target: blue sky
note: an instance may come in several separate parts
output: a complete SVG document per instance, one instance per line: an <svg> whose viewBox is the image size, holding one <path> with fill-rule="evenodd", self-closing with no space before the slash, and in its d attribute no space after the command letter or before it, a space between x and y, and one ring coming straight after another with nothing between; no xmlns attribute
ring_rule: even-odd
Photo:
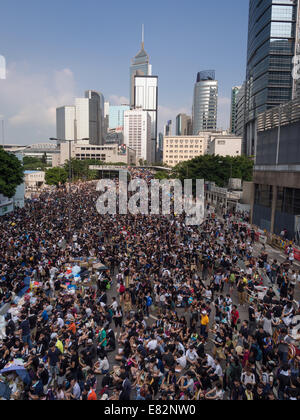
<svg viewBox="0 0 300 420"><path fill-rule="evenodd" d="M101 91L106 99L114 103L122 102L129 97L129 67L131 58L139 51L141 39L141 24L145 23L145 48L150 56L154 74L159 76L160 130L167 119L174 118L179 111L191 113L193 88L199 70L215 69L219 85L219 127L228 129L231 87L242 83L245 77L248 13L248 0L217 0L213 1L195 0L155 0L145 2L134 0L126 1L116 0L111 2L99 0L50 0L1 0L0 52L7 60L7 80L0 80L0 114L5 120L5 132L6 142L19 144L43 142L55 134L55 107L73 103L76 96L82 96L85 90L90 89Z"/></svg>

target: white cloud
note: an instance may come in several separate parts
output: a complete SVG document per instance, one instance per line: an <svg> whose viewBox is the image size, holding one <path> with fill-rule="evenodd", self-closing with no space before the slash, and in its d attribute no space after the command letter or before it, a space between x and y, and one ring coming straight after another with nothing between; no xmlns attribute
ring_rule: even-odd
<svg viewBox="0 0 300 420"><path fill-rule="evenodd" d="M114 95L114 94L109 96L108 100L111 105L128 105L130 101L129 102L129 98L122 96Z"/></svg>
<svg viewBox="0 0 300 420"><path fill-rule="evenodd" d="M16 143L33 143L39 141L47 141L48 136L55 133L56 107L66 105L74 103L75 91L74 75L70 69L64 69L44 74L35 73L27 74L27 66L23 64L13 64L8 68L7 75L7 79L0 82L0 112L5 114L6 126L8 134L6 137L7 142Z"/></svg>

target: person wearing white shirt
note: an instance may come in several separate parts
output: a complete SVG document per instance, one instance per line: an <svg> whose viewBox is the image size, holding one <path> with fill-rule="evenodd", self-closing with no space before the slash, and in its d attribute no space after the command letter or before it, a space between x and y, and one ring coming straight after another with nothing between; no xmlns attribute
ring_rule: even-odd
<svg viewBox="0 0 300 420"><path fill-rule="evenodd" d="M62 318L60 317L58 317L57 320L57 325L60 329L64 327L65 324Z"/></svg>
<svg viewBox="0 0 300 420"><path fill-rule="evenodd" d="M196 351L192 345L187 351L186 354L186 358L189 363L193 365L197 362L197 360L199 357Z"/></svg>
<svg viewBox="0 0 300 420"><path fill-rule="evenodd" d="M176 358L176 361L177 365L175 370L177 373L181 373L186 367L187 363L187 359L183 352L181 351L179 351L180 357Z"/></svg>
<svg viewBox="0 0 300 420"><path fill-rule="evenodd" d="M213 357L208 354L206 354L207 360L207 366L213 368L211 369L215 369L216 367L215 362L213 358Z"/></svg>
<svg viewBox="0 0 300 420"><path fill-rule="evenodd" d="M148 349L149 350L156 350L156 349L158 345L158 343L157 338L156 340L153 334L151 337L151 339L146 346Z"/></svg>

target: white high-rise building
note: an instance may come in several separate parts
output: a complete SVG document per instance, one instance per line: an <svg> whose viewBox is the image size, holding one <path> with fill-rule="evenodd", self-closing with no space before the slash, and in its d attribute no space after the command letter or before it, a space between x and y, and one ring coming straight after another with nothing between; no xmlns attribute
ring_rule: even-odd
<svg viewBox="0 0 300 420"><path fill-rule="evenodd" d="M76 125L76 110L75 106L64 106L56 109L56 135L58 139L73 140L77 138Z"/></svg>
<svg viewBox="0 0 300 420"><path fill-rule="evenodd" d="M134 101L134 108L140 108L149 113L151 120L151 160L153 163L156 159L157 139L157 125L158 103L158 76L135 76Z"/></svg>
<svg viewBox="0 0 300 420"><path fill-rule="evenodd" d="M152 163L151 132L151 118L148 112L141 109L132 109L134 110L124 111L124 142L127 146L136 151L137 156L137 160L142 159L148 163Z"/></svg>
<svg viewBox="0 0 300 420"><path fill-rule="evenodd" d="M89 123L89 99L87 98L75 98L76 117L77 135L77 139L90 138Z"/></svg>
<svg viewBox="0 0 300 420"><path fill-rule="evenodd" d="M215 80L215 72L211 70L207 71L199 72L197 76L197 80L194 89L193 116L193 134L196 135L201 131L207 131L216 130L217 126L217 118L218 96L218 81Z"/></svg>

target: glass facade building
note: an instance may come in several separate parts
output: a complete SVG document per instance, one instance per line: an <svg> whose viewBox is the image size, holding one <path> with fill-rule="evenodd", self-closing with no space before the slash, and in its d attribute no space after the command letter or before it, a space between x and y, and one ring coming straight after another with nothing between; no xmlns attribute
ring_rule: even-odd
<svg viewBox="0 0 300 420"><path fill-rule="evenodd" d="M192 124L193 126L193 135L197 135L201 131L211 131L216 130L217 126L217 117L218 95L218 83L215 79L215 71L205 71L203 72L199 72L197 76L197 80L194 89L193 114Z"/></svg>
<svg viewBox="0 0 300 420"><path fill-rule="evenodd" d="M130 109L130 107L126 105L122 105L120 106L110 106L109 109L109 129L115 129L120 127L124 127L124 112Z"/></svg>
<svg viewBox="0 0 300 420"><path fill-rule="evenodd" d="M230 127L230 131L233 135L235 133L236 127L237 101L237 97L239 92L241 88L241 86L237 86L232 88L231 103L231 108Z"/></svg>
<svg viewBox="0 0 300 420"><path fill-rule="evenodd" d="M191 117L185 114L178 114L176 118L176 136L185 136L192 135L192 122Z"/></svg>
<svg viewBox="0 0 300 420"><path fill-rule="evenodd" d="M151 76L152 74L152 67L150 63L150 59L148 54L145 51L144 47L144 43L142 41L142 46L140 51L139 52L133 59L131 63L130 72L130 105L134 107L135 94L134 96L135 84L135 76Z"/></svg>
<svg viewBox="0 0 300 420"><path fill-rule="evenodd" d="M298 5L298 0L250 0L249 13L248 45L247 60L246 87L246 131L245 129L246 140L245 144L246 148L245 152L249 155L254 155L256 148L256 119L259 113L263 112L271 108L287 102L292 99L293 89L293 82L292 73L293 65L292 61L296 50L295 40Z"/></svg>

